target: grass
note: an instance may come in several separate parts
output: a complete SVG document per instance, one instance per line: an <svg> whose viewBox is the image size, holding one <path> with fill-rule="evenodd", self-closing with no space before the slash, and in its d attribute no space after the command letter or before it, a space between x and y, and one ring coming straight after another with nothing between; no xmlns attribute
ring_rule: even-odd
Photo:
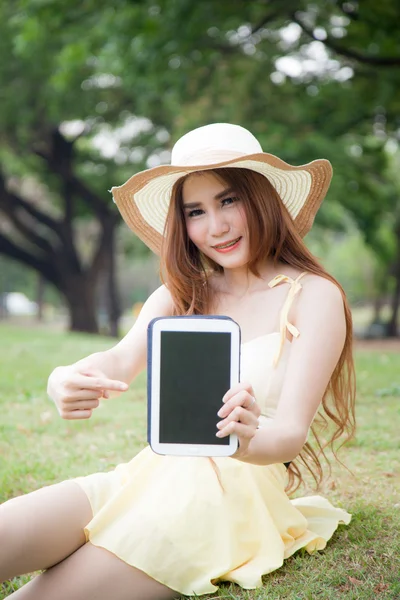
<svg viewBox="0 0 400 600"><path fill-rule="evenodd" d="M222 585L218 593L203 598L246 600L337 600L400 599L400 504L399 489L400 465L399 458L400 354L382 349L369 350L355 350L358 381L358 434L340 455L352 474L336 464L322 491L332 502L349 510L354 515L350 527L340 527L324 551L311 556L301 551L286 561L281 569L265 577L263 588L246 592L235 585ZM96 471L110 470L118 463L128 460L146 444L146 402L145 377L141 375L124 397L111 399L103 403L90 420L78 422L62 421L46 394L47 376L55 366L70 363L90 353L110 347L110 339L2 325L0 329L0 411L0 501L67 478ZM0 585L0 600L6 597L28 580L29 575Z"/></svg>

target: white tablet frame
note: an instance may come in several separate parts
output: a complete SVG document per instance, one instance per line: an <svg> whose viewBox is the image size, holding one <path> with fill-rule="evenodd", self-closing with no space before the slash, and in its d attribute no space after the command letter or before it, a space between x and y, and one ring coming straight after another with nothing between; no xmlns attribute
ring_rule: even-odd
<svg viewBox="0 0 400 600"><path fill-rule="evenodd" d="M215 332L231 333L231 361L230 388L240 381L240 327L232 318L215 315L209 316L163 317L152 320L149 325L149 336L148 343L151 350L151 373L147 373L151 380L151 399L148 397L148 407L152 409L148 411L148 441L154 452L165 455L194 456L208 456L215 457L230 456L234 454L238 447L238 439L235 433L229 436L229 444L220 445L194 444L180 444L160 443L159 438L160 412L159 396L160 392L160 379L158 375L160 369L161 331Z"/></svg>

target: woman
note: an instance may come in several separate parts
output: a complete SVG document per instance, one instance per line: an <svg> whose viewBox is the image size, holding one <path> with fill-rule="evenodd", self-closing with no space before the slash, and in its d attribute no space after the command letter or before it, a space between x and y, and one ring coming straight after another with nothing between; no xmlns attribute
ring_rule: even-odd
<svg viewBox="0 0 400 600"><path fill-rule="evenodd" d="M216 435L222 437L237 432L240 447L234 457L216 459L158 456L148 446L131 461L109 473L100 473L54 485L8 502L1 507L0 580L39 569L48 569L16 593L15 599L122 600L175 598L180 595L203 594L214 591L218 581L233 581L245 588L261 586L261 576L281 566L284 559L303 547L310 551L323 548L340 522L349 523L351 515L318 496L290 501L285 491L302 481L298 463L306 464L319 482L323 473L317 454L307 441L311 428L318 438L317 424L333 425L331 440L354 431L354 378L351 313L341 286L324 270L302 241L328 188L331 176L330 163L321 160L296 168L265 152L251 133L236 125L214 124L191 131L178 141L172 152L172 164L139 173L119 188L113 188L113 196L126 222L161 258L165 284L149 297L131 331L111 350L94 354L70 366L59 367L50 375L48 390L63 419L88 419L104 397L124 391L146 364L146 331L151 318L176 314L223 314L240 323L242 334L241 383L226 393L220 408Z"/></svg>

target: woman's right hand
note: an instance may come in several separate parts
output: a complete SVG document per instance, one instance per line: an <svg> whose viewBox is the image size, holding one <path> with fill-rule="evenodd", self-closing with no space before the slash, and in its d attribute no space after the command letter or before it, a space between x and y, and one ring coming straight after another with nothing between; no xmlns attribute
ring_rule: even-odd
<svg viewBox="0 0 400 600"><path fill-rule="evenodd" d="M48 382L47 392L49 396L55 403L61 418L70 420L75 419L86 419L91 417L93 409L98 407L101 398L109 398L109 391L123 392L128 389L128 385L124 382L110 379L101 371L97 369L71 365L72 366L58 367L51 373Z"/></svg>

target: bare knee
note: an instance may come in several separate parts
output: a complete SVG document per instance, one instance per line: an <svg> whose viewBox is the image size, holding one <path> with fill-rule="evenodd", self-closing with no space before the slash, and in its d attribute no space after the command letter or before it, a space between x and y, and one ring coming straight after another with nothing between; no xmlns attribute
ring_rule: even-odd
<svg viewBox="0 0 400 600"><path fill-rule="evenodd" d="M13 559L17 550L18 542L13 531L12 519L9 508L12 499L0 505L0 538L1 542L0 547L0 583L13 576L9 571L10 565L14 562Z"/></svg>
<svg viewBox="0 0 400 600"><path fill-rule="evenodd" d="M92 516L90 505L83 491L74 482L62 482L16 498L7 502L0 506L0 579L4 580L14 576L49 568L65 558L86 542L85 535L83 529Z"/></svg>
<svg viewBox="0 0 400 600"><path fill-rule="evenodd" d="M7 547L12 539L12 519L10 511L10 507L14 500L12 499L0 504L0 538L2 542L0 545L0 557L7 553Z"/></svg>

